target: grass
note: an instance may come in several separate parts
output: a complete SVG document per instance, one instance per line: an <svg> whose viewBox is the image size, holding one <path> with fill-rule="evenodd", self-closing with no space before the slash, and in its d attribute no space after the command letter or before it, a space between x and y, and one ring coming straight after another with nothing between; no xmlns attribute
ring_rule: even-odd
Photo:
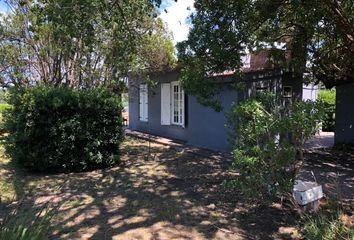
<svg viewBox="0 0 354 240"><path fill-rule="evenodd" d="M5 156L4 149L3 147L0 147L0 198L0 202L8 202L14 199L16 199L16 193L13 178L13 174L10 166L11 166L10 160Z"/></svg>
<svg viewBox="0 0 354 240"><path fill-rule="evenodd" d="M341 216L345 216L339 211L335 211L330 213L324 213L322 212L311 215L305 215L303 218L304 223L302 229L304 239L312 240L316 240L320 239L325 240L354 240L354 229L351 230L348 226L347 227L341 218Z"/></svg>
<svg viewBox="0 0 354 240"><path fill-rule="evenodd" d="M53 215L54 210L51 210L45 205L39 208L29 208L24 205L20 204L16 204L16 208L12 210L11 207L5 209L6 213L4 218L0 222L0 239L13 240L42 240L47 239L47 236L51 228L50 224L50 220Z"/></svg>
<svg viewBox="0 0 354 240"><path fill-rule="evenodd" d="M325 240L354 240L354 222L353 224L354 217L344 213L343 208L336 200L328 199L321 205L321 209L317 212L309 213L304 213L301 218L302 230L303 239L314 240L320 239Z"/></svg>

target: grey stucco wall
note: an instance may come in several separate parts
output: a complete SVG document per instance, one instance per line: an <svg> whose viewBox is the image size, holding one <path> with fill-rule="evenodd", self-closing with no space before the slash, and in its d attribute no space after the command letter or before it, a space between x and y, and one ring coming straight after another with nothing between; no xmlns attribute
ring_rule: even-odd
<svg viewBox="0 0 354 240"><path fill-rule="evenodd" d="M338 86L336 89L336 112L335 135L335 143L338 144L343 143L347 143L354 144L354 84L345 84L347 85Z"/></svg>
<svg viewBox="0 0 354 240"><path fill-rule="evenodd" d="M269 89L273 89L276 93L281 93L282 89L282 79L284 75L279 72L274 75L269 76L264 74L258 75L256 74L248 75L246 87L243 91L237 92L230 87L231 85L225 81L223 91L216 97L223 106L223 111L217 112L210 108L203 106L197 102L196 98L192 96L186 96L186 121L187 123L185 127L173 125L161 125L161 83L175 81L179 80L179 72L171 72L169 73L150 76L158 82L156 88L149 92L148 103L148 122L143 122L139 120L139 97L138 86L142 80L135 79L131 79L129 90L129 129L141 131L165 137L184 141L188 144L200 147L223 151L230 151L231 147L228 141L228 131L225 127L226 121L225 113L230 111L232 104L241 100L255 92L258 85L269 85ZM293 86L295 98L298 98L302 91L302 85L289 80L286 84ZM264 76L261 82L259 79L260 76Z"/></svg>

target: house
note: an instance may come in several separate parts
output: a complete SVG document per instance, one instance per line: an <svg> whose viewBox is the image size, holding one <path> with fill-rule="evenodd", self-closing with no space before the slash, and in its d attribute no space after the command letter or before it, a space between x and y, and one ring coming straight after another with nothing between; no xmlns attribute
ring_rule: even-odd
<svg viewBox="0 0 354 240"><path fill-rule="evenodd" d="M224 87L216 99L221 102L223 109L221 112L217 112L210 108L200 104L195 97L185 94L179 83L180 73L179 69L163 73L151 73L149 77L157 82L155 88L149 88L143 79L136 76L129 79L129 129L144 132L159 136L180 140L190 145L221 151L229 151L231 147L228 141L228 131L225 125L226 120L225 115L231 108L232 104L236 104L242 100L258 91L262 91L268 89L282 95L286 100L301 99L302 95L302 85L301 81L294 81L291 73L276 69L265 61L261 61L256 57L252 56L247 68L243 69L244 77L239 82L244 82L245 88L241 90L236 90L232 87L235 82L232 78L232 72L225 72L214 77L216 82Z"/></svg>
<svg viewBox="0 0 354 240"><path fill-rule="evenodd" d="M353 110L354 96L353 91L354 93L354 86L353 82L348 84L342 85L336 87L336 107L335 138L335 144L349 144L354 145L354 112L350 111Z"/></svg>

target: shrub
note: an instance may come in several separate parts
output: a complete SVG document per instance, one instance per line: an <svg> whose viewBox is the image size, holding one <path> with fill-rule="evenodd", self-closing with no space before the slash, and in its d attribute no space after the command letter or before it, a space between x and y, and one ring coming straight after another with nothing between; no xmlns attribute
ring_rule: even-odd
<svg viewBox="0 0 354 240"><path fill-rule="evenodd" d="M49 170L66 171L82 171L109 166L119 162L119 145L123 138L120 98L106 89L98 89L78 90L64 87L40 86L31 88L12 89L9 98L9 104L14 106L5 112L5 126L9 134L6 140L6 152L18 163L28 169L39 171Z"/></svg>
<svg viewBox="0 0 354 240"><path fill-rule="evenodd" d="M323 104L325 108L325 116L323 120L322 130L326 131L334 131L335 125L335 120L336 100L336 92L332 90L320 90L318 96L318 100L323 103Z"/></svg>
<svg viewBox="0 0 354 240"><path fill-rule="evenodd" d="M258 96L250 98L238 104L233 106L231 111L227 116L227 125L231 131L231 140L234 144L233 157L234 155L233 167L238 170L240 174L238 178L225 183L227 187L238 189L248 197L260 200L265 199L270 200L279 193L287 193L292 190L294 179L298 169L298 163L303 161L302 149L306 140L316 133L322 114L321 108L316 103L308 101L308 102L297 101L289 104L285 107L273 94L268 93L264 93Z"/></svg>

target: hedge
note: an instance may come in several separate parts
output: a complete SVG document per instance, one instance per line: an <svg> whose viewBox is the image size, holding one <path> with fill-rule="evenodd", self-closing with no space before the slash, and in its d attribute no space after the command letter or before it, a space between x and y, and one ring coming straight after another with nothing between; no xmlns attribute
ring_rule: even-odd
<svg viewBox="0 0 354 240"><path fill-rule="evenodd" d="M334 131L335 125L335 119L336 99L336 92L333 90L321 90L319 91L318 100L320 101L324 104L325 110L325 117L323 122L322 129L324 131Z"/></svg>
<svg viewBox="0 0 354 240"><path fill-rule="evenodd" d="M9 134L6 139L5 149L12 159L29 170L42 171L50 170L61 171L83 171L110 166L119 163L119 146L123 139L121 111L122 110L120 98L106 89L99 89L79 90L66 87L39 86L30 88L13 89L10 91L9 102L13 107L5 111L5 128Z"/></svg>

